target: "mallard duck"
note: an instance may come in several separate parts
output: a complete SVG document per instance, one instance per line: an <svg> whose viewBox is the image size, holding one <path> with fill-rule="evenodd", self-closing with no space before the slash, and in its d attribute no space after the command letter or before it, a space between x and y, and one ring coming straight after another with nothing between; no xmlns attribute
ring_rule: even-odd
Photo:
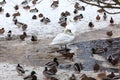
<svg viewBox="0 0 120 80"><path fill-rule="evenodd" d="M12 31L10 29L7 34L7 38L5 39L10 40L12 39Z"/></svg>
<svg viewBox="0 0 120 80"><path fill-rule="evenodd" d="M106 34L107 36L111 37L113 34L113 32L111 31L107 31Z"/></svg>
<svg viewBox="0 0 120 80"><path fill-rule="evenodd" d="M104 11L103 18L105 21L107 18L107 16L105 12Z"/></svg>
<svg viewBox="0 0 120 80"><path fill-rule="evenodd" d="M37 41L37 36L33 35L31 37L31 41Z"/></svg>
<svg viewBox="0 0 120 80"><path fill-rule="evenodd" d="M98 15L96 17L97 22L98 21L99 21L101 17Z"/></svg>
<svg viewBox="0 0 120 80"><path fill-rule="evenodd" d="M43 74L47 80L49 79L52 80L50 79L54 76L52 75L55 75L55 73L50 71L50 69L49 71L47 67L46 66L43 72Z"/></svg>
<svg viewBox="0 0 120 80"><path fill-rule="evenodd" d="M10 17L10 14L8 13L6 13L6 17Z"/></svg>
<svg viewBox="0 0 120 80"><path fill-rule="evenodd" d="M80 63L75 63L73 67L74 67L75 72L80 73L83 68L82 64Z"/></svg>
<svg viewBox="0 0 120 80"><path fill-rule="evenodd" d="M19 6L17 5L13 8L16 10L20 9L19 8Z"/></svg>
<svg viewBox="0 0 120 80"><path fill-rule="evenodd" d="M89 22L88 26L91 28L95 27L93 26L95 25L91 22Z"/></svg>
<svg viewBox="0 0 120 80"><path fill-rule="evenodd" d="M107 77L112 79L112 78L116 77L115 76L114 72L111 72L111 73L107 75Z"/></svg>
<svg viewBox="0 0 120 80"><path fill-rule="evenodd" d="M110 25L113 26L114 22L113 18L111 17L110 21Z"/></svg>
<svg viewBox="0 0 120 80"><path fill-rule="evenodd" d="M45 64L47 67L51 68L55 66L56 67L58 67L59 63L57 60L57 58L54 58L53 61L51 61Z"/></svg>
<svg viewBox="0 0 120 80"><path fill-rule="evenodd" d="M38 16L34 15L32 17L33 20L37 19L37 17Z"/></svg>
<svg viewBox="0 0 120 80"><path fill-rule="evenodd" d="M77 80L74 74L72 74L72 76L68 79L71 80Z"/></svg>
<svg viewBox="0 0 120 80"><path fill-rule="evenodd" d="M96 63L95 63L93 67L94 72L98 72L100 68L100 65Z"/></svg>
<svg viewBox="0 0 120 80"><path fill-rule="evenodd" d="M4 0L0 2L0 5L2 5L6 4L6 0Z"/></svg>
<svg viewBox="0 0 120 80"><path fill-rule="evenodd" d="M85 74L84 73L81 77L81 80L97 80L95 78L91 77L89 77Z"/></svg>
<svg viewBox="0 0 120 80"><path fill-rule="evenodd" d="M25 80L37 80L37 76L35 74L37 73L34 71L32 71L31 74L23 78Z"/></svg>
<svg viewBox="0 0 120 80"><path fill-rule="evenodd" d="M5 31L5 29L3 28L0 29L0 34L3 34Z"/></svg>
<svg viewBox="0 0 120 80"><path fill-rule="evenodd" d="M26 32L22 32L24 33L21 35L20 34L20 38L23 42L27 36Z"/></svg>
<svg viewBox="0 0 120 80"><path fill-rule="evenodd" d="M18 73L18 75L23 76L21 75L25 74L25 70L23 68L19 63L16 67L16 69Z"/></svg>

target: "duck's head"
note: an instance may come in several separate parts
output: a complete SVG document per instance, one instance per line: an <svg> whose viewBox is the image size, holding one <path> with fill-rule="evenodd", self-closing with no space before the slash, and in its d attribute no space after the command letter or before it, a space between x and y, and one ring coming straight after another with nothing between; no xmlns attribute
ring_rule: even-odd
<svg viewBox="0 0 120 80"><path fill-rule="evenodd" d="M31 74L32 75L36 74L36 72L34 71L32 71Z"/></svg>
<svg viewBox="0 0 120 80"><path fill-rule="evenodd" d="M57 60L56 56L53 60L53 61L57 61Z"/></svg>
<svg viewBox="0 0 120 80"><path fill-rule="evenodd" d="M45 71L49 70L47 69L49 68L45 67Z"/></svg>
<svg viewBox="0 0 120 80"><path fill-rule="evenodd" d="M20 65L21 64L17 64L18 68Z"/></svg>

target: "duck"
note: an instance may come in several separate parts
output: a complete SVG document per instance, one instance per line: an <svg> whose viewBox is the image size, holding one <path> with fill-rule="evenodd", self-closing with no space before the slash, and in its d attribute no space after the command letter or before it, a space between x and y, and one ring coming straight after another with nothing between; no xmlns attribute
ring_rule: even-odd
<svg viewBox="0 0 120 80"><path fill-rule="evenodd" d="M34 14L32 17L33 20L36 20L37 18L36 14L35 16Z"/></svg>
<svg viewBox="0 0 120 80"><path fill-rule="evenodd" d="M84 15L81 14L77 15L73 18L75 22L82 19L84 17L82 16Z"/></svg>
<svg viewBox="0 0 120 80"><path fill-rule="evenodd" d="M77 80L75 75L73 73L69 79L70 80Z"/></svg>
<svg viewBox="0 0 120 80"><path fill-rule="evenodd" d="M17 64L16 69L19 76L23 76L24 73L25 75L25 71L23 67L19 64Z"/></svg>
<svg viewBox="0 0 120 80"><path fill-rule="evenodd" d="M21 27L23 32L24 31L27 29L28 25L24 23L20 25L23 27ZM19 23L19 22L18 21L18 23Z"/></svg>
<svg viewBox="0 0 120 80"><path fill-rule="evenodd" d="M111 37L113 34L113 32L111 31L107 31L106 34L107 36Z"/></svg>
<svg viewBox="0 0 120 80"><path fill-rule="evenodd" d="M31 41L33 41L33 42L37 41L37 36L33 35L31 37Z"/></svg>
<svg viewBox="0 0 120 80"><path fill-rule="evenodd" d="M29 3L27 2L29 1L25 0L20 3L23 5L27 5Z"/></svg>
<svg viewBox="0 0 120 80"><path fill-rule="evenodd" d="M75 35L73 34L71 29L65 29L63 33L59 33L52 41L49 45L60 45L62 49L62 46L65 46L65 49L67 49L67 44L71 42L75 39Z"/></svg>
<svg viewBox="0 0 120 80"><path fill-rule="evenodd" d="M51 61L45 64L47 67L51 68L55 66L56 67L60 66L59 65L58 59L56 57L52 60L54 61Z"/></svg>
<svg viewBox="0 0 120 80"><path fill-rule="evenodd" d="M21 15L20 12L17 12L12 15L13 16L20 16Z"/></svg>
<svg viewBox="0 0 120 80"><path fill-rule="evenodd" d="M51 22L51 21L48 17L44 17L39 21L45 24L47 24Z"/></svg>
<svg viewBox="0 0 120 80"><path fill-rule="evenodd" d="M73 13L76 14L78 13L78 10L76 9L74 9Z"/></svg>
<svg viewBox="0 0 120 80"><path fill-rule="evenodd" d="M32 3L34 6L36 5L37 1L35 0L33 0Z"/></svg>
<svg viewBox="0 0 120 80"><path fill-rule="evenodd" d="M69 52L65 51L61 53L62 55L63 56L68 59L72 61L73 61L73 58L75 54L74 52Z"/></svg>
<svg viewBox="0 0 120 80"><path fill-rule="evenodd" d="M13 8L16 10L20 9L19 8L19 6L17 5Z"/></svg>
<svg viewBox="0 0 120 80"><path fill-rule="evenodd" d="M7 38L5 39L10 40L12 39L12 31L10 29L7 34Z"/></svg>
<svg viewBox="0 0 120 80"><path fill-rule="evenodd" d="M114 72L111 72L111 73L107 75L107 77L113 79L115 76Z"/></svg>
<svg viewBox="0 0 120 80"><path fill-rule="evenodd" d="M31 74L23 78L25 80L37 80L37 76L35 74L37 73L34 71L32 71Z"/></svg>
<svg viewBox="0 0 120 80"><path fill-rule="evenodd" d="M0 2L0 5L2 5L6 4L6 0L4 0Z"/></svg>
<svg viewBox="0 0 120 80"><path fill-rule="evenodd" d="M24 33L21 35L20 34L20 38L23 42L27 36L26 32L22 32Z"/></svg>
<svg viewBox="0 0 120 80"><path fill-rule="evenodd" d="M60 0L53 0L52 4L51 5L52 8L54 8L58 7L59 1Z"/></svg>
<svg viewBox="0 0 120 80"><path fill-rule="evenodd" d="M96 79L92 77L88 77L86 74L82 74L81 79L82 80L96 80Z"/></svg>
<svg viewBox="0 0 120 80"><path fill-rule="evenodd" d="M6 17L10 17L10 14L8 13L6 13Z"/></svg>
<svg viewBox="0 0 120 80"><path fill-rule="evenodd" d="M106 20L107 18L107 16L105 12L104 12L103 16L103 20Z"/></svg>
<svg viewBox="0 0 120 80"><path fill-rule="evenodd" d="M112 62L113 58L112 54L111 56L110 54L107 58L108 62Z"/></svg>
<svg viewBox="0 0 120 80"><path fill-rule="evenodd" d="M50 79L51 80L51 79L53 76L54 74L55 76L55 73L50 71L50 69L49 71L47 67L46 66L43 72L44 77L45 75L46 80Z"/></svg>
<svg viewBox="0 0 120 80"><path fill-rule="evenodd" d="M50 71L48 72L51 72L55 75L57 72L57 68L58 67L54 66L48 70Z"/></svg>
<svg viewBox="0 0 120 80"><path fill-rule="evenodd" d="M36 8L32 9L29 11L32 13L37 13L39 10Z"/></svg>
<svg viewBox="0 0 120 80"><path fill-rule="evenodd" d="M80 73L83 68L82 64L80 63L75 63L73 66L76 73Z"/></svg>
<svg viewBox="0 0 120 80"><path fill-rule="evenodd" d="M94 27L94 24L91 22L89 22L88 25L91 29L92 28Z"/></svg>
<svg viewBox="0 0 120 80"><path fill-rule="evenodd" d="M4 11L4 10L1 6L0 9L0 13Z"/></svg>
<svg viewBox="0 0 120 80"><path fill-rule="evenodd" d="M28 5L26 6L24 6L23 9L28 10L30 9L30 6Z"/></svg>
<svg viewBox="0 0 120 80"><path fill-rule="evenodd" d="M97 22L98 21L99 21L101 17L98 15L96 17Z"/></svg>
<svg viewBox="0 0 120 80"><path fill-rule="evenodd" d="M42 18L44 16L42 15L44 14L40 13L38 14L39 18Z"/></svg>
<svg viewBox="0 0 120 80"><path fill-rule="evenodd" d="M3 28L0 29L0 34L3 34L5 31L5 29Z"/></svg>
<svg viewBox="0 0 120 80"><path fill-rule="evenodd" d="M100 65L96 63L95 63L93 67L94 72L98 72L100 69Z"/></svg>
<svg viewBox="0 0 120 80"><path fill-rule="evenodd" d="M71 12L66 11L65 10L65 15L68 16L72 15L69 13Z"/></svg>
<svg viewBox="0 0 120 80"><path fill-rule="evenodd" d="M114 22L113 18L111 16L110 21L110 26L113 26Z"/></svg>

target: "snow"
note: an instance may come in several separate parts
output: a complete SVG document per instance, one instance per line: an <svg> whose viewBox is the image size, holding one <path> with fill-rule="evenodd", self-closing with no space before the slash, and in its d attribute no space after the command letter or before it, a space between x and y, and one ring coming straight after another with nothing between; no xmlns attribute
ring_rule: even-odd
<svg viewBox="0 0 120 80"><path fill-rule="evenodd" d="M59 25L58 23L60 16L61 12L67 11L71 12L71 13L70 17L73 18L74 14L73 15L74 5L75 1L79 1L77 0L59 0L59 7L55 9L52 9L50 6L52 2L52 0L43 0L38 4L37 4L34 6L30 1L29 5L31 6L31 9L38 8L39 12L37 13L30 13L29 10L24 10L22 7L24 6L20 4L22 1L23 0L6 0L7 3L4 5L0 5L3 7L4 11L5 12L0 13L0 28L5 28L5 33L1 35L0 36L0 37L4 37L6 36L8 31L11 30L12 30L13 35L18 35L22 34L23 31L15 25L14 24L12 20L13 19L12 14L19 11L21 14L18 18L17 16L18 21L25 23L29 26L28 27L26 31L28 35L35 34L38 36L38 39L42 39L51 37L55 37L58 34L64 31L64 28ZM81 3L80 4L85 6L85 11L79 11L79 14L83 14L83 16L84 18L77 22L73 22L73 20L70 24L75 27L74 29L72 28L74 33L75 32L77 34L94 30L101 29L107 27L108 27L109 23L110 17L113 17L115 23L119 23L120 17L119 18L120 14L112 15L108 15L107 20L108 21L104 21L102 18L103 14L98 13L97 11L99 8L88 5ZM23 78L22 76L18 76L15 70L15 68L16 64L2 63L0 63L0 79L5 80L22 80ZM41 80L43 79L42 70L43 72L43 67L39 67L35 68L32 66L28 66L24 65L25 69L29 71L26 74L26 75L30 73L30 71L35 70L38 74L38 79ZM38 15L39 13L43 13L44 16L50 18L51 22L46 25L42 23L41 23L39 18L36 20L32 20L32 16L35 15L39 16ZM88 22L91 21L94 23L95 27L92 29L91 30L88 26ZM59 70L58 75L59 75L64 72L67 73L68 71L69 75L73 73L72 71L63 70ZM96 21L96 16L99 14L101 18L100 22ZM14 6L16 5L19 5L19 10L17 11L14 10ZM7 12L10 13L10 17L9 18L5 17L5 15ZM71 27L67 26L66 28L71 28ZM101 60L103 60L102 57ZM94 74L91 75L94 76ZM92 74L87 74L90 75ZM88 73L87 71L86 73Z"/></svg>
<svg viewBox="0 0 120 80"><path fill-rule="evenodd" d="M22 30L18 28L18 27L13 24L12 17L13 19L12 14L16 12L20 12L21 14L18 18L17 16L18 21L25 23L29 26L28 27L26 31L30 36L32 33L37 34L39 39L42 38L51 37L55 37L56 35L64 30L65 29L58 24L58 23L60 16L61 12L67 11L71 12L71 16L69 17L73 18L74 14L73 13L74 7L73 7L75 2L66 0L60 0L58 8L54 9L51 8L50 5L52 2L52 0L51 1L45 0L41 1L40 3L33 6L31 2L29 4L31 7L31 9L38 8L39 12L37 13L30 13L28 9L28 11L24 10L22 5L20 3L23 1L19 0L16 1L12 0L6 0L7 4L6 3L3 7L4 11L0 16L1 21L0 28L4 27L5 29L5 33L2 35L0 35L1 36L3 37L4 36L7 34L8 30L12 30L13 34L16 35L21 34L22 32ZM109 24L109 20L111 16L113 16L113 20L115 17L115 22L118 23L117 21L119 21L119 17L112 15L108 16L107 21L103 21L102 16L103 15L96 12L98 11L95 11L99 8L91 6L81 3L81 4L86 6L86 10L84 11L79 11L79 13L83 14L83 18L84 17L81 21L76 22L72 22L76 28L78 33L89 31L91 30L88 26L88 22L91 21L93 22L95 26L93 30L100 29L108 26ZM32 17L34 14L37 15L40 13L43 13L44 16L50 18L51 20L51 22L49 24L45 25L41 23L40 24L40 19L34 20L32 20ZM98 13L101 17L101 18L100 22L97 22L95 18ZM19 9L18 11L14 10L14 6L16 5L19 5ZM11 16L8 18L5 17L5 15L7 12L10 13Z"/></svg>

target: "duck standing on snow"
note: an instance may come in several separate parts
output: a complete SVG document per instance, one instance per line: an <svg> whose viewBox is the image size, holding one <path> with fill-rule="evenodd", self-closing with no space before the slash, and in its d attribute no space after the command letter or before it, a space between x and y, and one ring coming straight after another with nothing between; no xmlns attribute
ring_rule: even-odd
<svg viewBox="0 0 120 80"><path fill-rule="evenodd" d="M21 75L25 74L25 70L23 68L19 63L16 67L16 69L18 73L18 75L23 76Z"/></svg>
<svg viewBox="0 0 120 80"><path fill-rule="evenodd" d="M10 29L7 34L6 40L12 40L12 31Z"/></svg>
<svg viewBox="0 0 120 80"><path fill-rule="evenodd" d="M88 25L91 29L92 28L94 27L94 24L91 22L89 22Z"/></svg>
<svg viewBox="0 0 120 80"><path fill-rule="evenodd" d="M38 42L36 41L38 40L36 35L32 35L31 37L31 41L34 43Z"/></svg>
<svg viewBox="0 0 120 80"><path fill-rule="evenodd" d="M57 58L54 58L53 61L51 61L45 64L47 67L51 68L55 66L56 67L58 67L59 63Z"/></svg>
<svg viewBox="0 0 120 80"><path fill-rule="evenodd" d="M110 25L113 26L114 22L113 18L111 17L110 21Z"/></svg>
<svg viewBox="0 0 120 80"><path fill-rule="evenodd" d="M105 21L107 18L107 16L105 12L104 11L103 18Z"/></svg>
<svg viewBox="0 0 120 80"><path fill-rule="evenodd" d="M32 74L24 78L24 80L37 80L37 76L35 75L36 73L37 72L33 71L30 73Z"/></svg>
<svg viewBox="0 0 120 80"><path fill-rule="evenodd" d="M98 15L96 17L97 22L98 21L99 21L101 17Z"/></svg>

